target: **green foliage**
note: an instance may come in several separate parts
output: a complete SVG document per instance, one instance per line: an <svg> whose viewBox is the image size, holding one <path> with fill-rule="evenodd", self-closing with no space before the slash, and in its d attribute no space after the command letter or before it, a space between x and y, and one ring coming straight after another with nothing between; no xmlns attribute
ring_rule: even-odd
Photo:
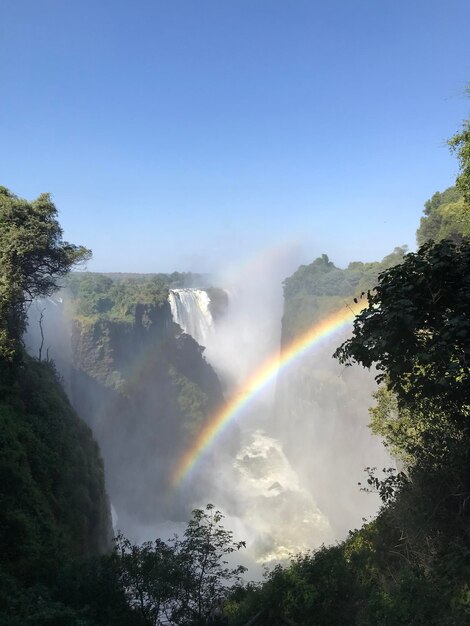
<svg viewBox="0 0 470 626"><path fill-rule="evenodd" d="M405 408L399 409L397 397L386 385L381 385L373 397L376 401L376 405L369 409L371 417L370 426L373 433L382 437L385 443L390 449L391 454L396 458L407 464L413 463L417 449L422 449L425 444L424 440L426 428L424 420L415 420L409 410Z"/></svg>
<svg viewBox="0 0 470 626"><path fill-rule="evenodd" d="M449 239L456 243L461 243L463 238L470 236L470 210L461 193L457 187L451 187L441 193L437 191L431 199L425 203L424 215L421 219L419 227L416 234L418 245L422 245L431 240L437 242L444 239Z"/></svg>
<svg viewBox="0 0 470 626"><path fill-rule="evenodd" d="M93 625L102 626L142 626L143 622L140 615L134 612L129 606L120 579L119 560L114 552L110 552L104 555L83 559L67 561L61 567L58 579L56 580L52 590L54 597L58 598L71 609L84 615Z"/></svg>
<svg viewBox="0 0 470 626"><path fill-rule="evenodd" d="M418 613L420 619L409 623L465 624L469 618L468 593L470 541L469 536L468 502L470 498L470 445L468 422L470 412L469 379L470 333L468 313L470 300L470 243L464 239L460 245L444 240L439 243L428 242L415 254L406 255L403 263L380 274L378 286L368 296L368 307L356 319L353 336L338 349L336 355L345 363L358 362L367 367L376 365L382 386L376 394L377 404L372 411L372 427L404 462L406 473L389 472L381 481L371 472L367 483L379 492L387 506L378 520L379 537L384 540L386 563L390 563L390 554L400 555L402 563L386 595L382 592L376 610L382 624L408 623L409 615ZM430 598L440 597L440 606L434 605Z"/></svg>
<svg viewBox="0 0 470 626"><path fill-rule="evenodd" d="M448 189L442 193L436 192L431 199L425 203L425 215L421 220L420 226L417 232L417 241L419 246L430 240L437 241L448 239L460 244L463 237L470 237L470 119L466 119L463 124L461 131L455 134L448 142L450 149L458 158L460 169L460 173L456 181L456 186ZM467 90L470 96L470 85Z"/></svg>
<svg viewBox="0 0 470 626"><path fill-rule="evenodd" d="M139 614L132 610L128 605L124 591L119 580L119 570L115 554L81 560L73 560L63 557L46 584L38 584L28 587L21 586L21 581L3 576L0 581L0 625L14 626L146 626Z"/></svg>
<svg viewBox="0 0 470 626"><path fill-rule="evenodd" d="M368 307L355 318L353 336L336 351L335 356L344 364L359 363L368 368L374 364L379 372L377 379L380 383L386 375L389 388L396 393L400 405L423 411L434 406L445 406L446 414L456 420L467 419L470 405L470 371L468 364L470 357L470 321L468 314L470 303L470 243L466 242L459 246L445 240L437 244L427 243L417 252L406 256L404 262L382 273L377 286L368 296Z"/></svg>
<svg viewBox="0 0 470 626"><path fill-rule="evenodd" d="M240 583L240 576L247 570L242 566L230 567L226 558L232 553L246 547L245 541L234 542L232 531L226 530L221 523L224 516L219 511L215 510L213 505L209 504L205 509L195 509L184 534L180 550L184 556L192 578L193 584L188 603L188 610L196 623L207 619L216 601L226 595L227 588L230 583Z"/></svg>
<svg viewBox="0 0 470 626"><path fill-rule="evenodd" d="M153 626L160 623L163 619L168 623L173 623L183 611L187 587L190 582L187 577L184 560L178 552L178 543L175 539L170 545L159 539L139 545L135 545L121 535L116 536L117 562L120 583L125 591L125 595L128 606L133 610L141 614L146 625Z"/></svg>
<svg viewBox="0 0 470 626"><path fill-rule="evenodd" d="M460 168L460 173L456 180L456 184L463 196L468 209L470 212L470 118L464 121L461 131L455 134L448 142L450 148L457 156ZM470 95L470 84L467 88L468 95Z"/></svg>
<svg viewBox="0 0 470 626"><path fill-rule="evenodd" d="M37 362L26 355L21 346L21 338L26 326L27 305L35 298L49 296L58 288L58 282L73 265L89 257L89 251L63 241L56 208L47 193L30 203L15 196L2 186L0 192L0 475L0 549L2 556L0 564L0 624L23 625L91 626L98 624L81 605L71 606L57 588L67 580L64 569L78 558L89 557L109 549L110 533L109 505L105 491L103 468L98 449L89 429L77 416L71 407L60 384L53 364Z"/></svg>
<svg viewBox="0 0 470 626"><path fill-rule="evenodd" d="M19 343L26 326L26 304L38 297L51 295L57 288L57 280L65 275L73 265L90 257L90 251L63 241L61 228L57 220L57 210L49 194L41 194L35 201L31 202L18 198L4 187L0 187L0 359L11 361L18 352Z"/></svg>
<svg viewBox="0 0 470 626"><path fill-rule="evenodd" d="M34 580L38 572L48 568L59 554L75 556L91 554L106 548L109 522L102 465L97 446L88 427L75 415L61 387L51 364L35 362L25 355L23 367L18 372L14 384L0 387L0 468L2 479L0 486L0 499L2 507L2 523L0 527L0 546L4 564L9 563L9 572L16 572L24 579Z"/></svg>
<svg viewBox="0 0 470 626"><path fill-rule="evenodd" d="M226 557L245 546L244 542L234 542L232 533L222 526L223 515L210 504L204 509L194 510L183 537L176 537L166 542L159 539L136 546L120 534L117 538L115 549L107 555L85 559L73 559L64 553L48 578L47 583L41 582L26 586L0 568L0 624L11 626L154 626L162 624L177 626L205 626L213 611L227 596L234 584L240 587L242 574L246 568L229 566Z"/></svg>
<svg viewBox="0 0 470 626"><path fill-rule="evenodd" d="M243 626L257 615L255 623L259 626L283 625L310 626L350 625L367 626L401 626L407 624L427 626L463 626L468 623L468 585L464 577L468 572L457 578L455 562L450 571L445 567L438 571L443 559L449 565L453 561L441 552L433 563L432 571L418 563L420 555L414 554L397 525L394 512L385 510L374 521L351 533L347 540L335 546L321 548L314 552L295 556L287 566L278 565L266 575L264 583L233 590L226 606L233 626ZM465 558L462 554L458 560L461 565Z"/></svg>
<svg viewBox="0 0 470 626"><path fill-rule="evenodd" d="M168 296L168 289L164 281L156 275L145 281L139 281L130 279L114 280L107 275L86 272L81 274L77 273L70 276L65 283L72 302L74 315L94 321L100 319L116 321L130 322L134 320L137 305L151 305L157 307L165 307Z"/></svg>
<svg viewBox="0 0 470 626"><path fill-rule="evenodd" d="M220 600L226 596L229 584L240 583L240 575L246 570L242 566L230 567L226 559L229 554L245 546L244 542L234 542L232 531L228 531L220 524L224 516L210 504L204 509L194 510L182 539L175 537L167 543L159 539L136 546L120 535L116 540L116 550L120 581L126 595L128 605L143 616L145 624L152 626L162 623L178 625L205 625L213 609Z"/></svg>
<svg viewBox="0 0 470 626"><path fill-rule="evenodd" d="M307 266L302 266L290 277L284 281L284 294L283 341L287 342L308 329L315 322L331 312L344 306L346 300L351 298L370 288L374 284L379 273L390 266L400 262L406 250L405 248L396 248L393 253L387 256L379 263L371 263L353 262L345 269L337 268L329 259L327 255L323 255Z"/></svg>
<svg viewBox="0 0 470 626"><path fill-rule="evenodd" d="M110 522L107 497L105 492L103 469L97 446L89 429L74 413L58 381L52 364L36 362L24 354L21 367L16 368L15 379L0 383L0 515L0 548L1 554L0 577L5 578L4 593L0 595L0 612L25 614L23 624L82 624L67 617L69 611L60 604L46 602L47 590L58 575L62 563L73 558L96 554L109 546ZM32 621L25 617L32 611L36 617ZM13 592L7 591L9 584ZM46 591L38 589L46 586Z"/></svg>
<svg viewBox="0 0 470 626"><path fill-rule="evenodd" d="M346 624L367 624L364 614L371 600L379 587L376 569L370 558L371 548L365 534L361 536L355 534L352 539L339 545L327 548L323 547L315 552L297 555L293 558L288 566L277 565L271 572L266 573L265 582L261 585L248 587L243 594L238 590L232 594L228 606L232 619L231 623L235 626L246 624L253 616L258 615L256 623L262 626L289 624L301 626L314 624L320 626L342 626Z"/></svg>

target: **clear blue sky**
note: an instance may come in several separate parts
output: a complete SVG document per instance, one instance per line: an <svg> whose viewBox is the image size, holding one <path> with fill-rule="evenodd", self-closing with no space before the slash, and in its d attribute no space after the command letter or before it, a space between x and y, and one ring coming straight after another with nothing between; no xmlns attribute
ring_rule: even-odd
<svg viewBox="0 0 470 626"><path fill-rule="evenodd" d="M44 190L52 192L68 240L92 247L95 256L88 269L99 271L157 271L218 269L225 261L236 262L285 241L299 242L305 263L324 251L341 266L351 260L377 260L401 243L412 246L424 200L453 183L458 166L444 144L469 114L470 100L462 94L470 78L470 0L146 0L3 0L0 4L0 183L31 200Z"/></svg>

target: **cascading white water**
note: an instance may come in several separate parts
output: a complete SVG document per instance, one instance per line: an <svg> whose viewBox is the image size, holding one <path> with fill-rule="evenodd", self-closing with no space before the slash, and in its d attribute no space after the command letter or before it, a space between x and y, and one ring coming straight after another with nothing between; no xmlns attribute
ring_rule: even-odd
<svg viewBox="0 0 470 626"><path fill-rule="evenodd" d="M291 554L332 541L334 537L328 519L319 508L313 496L306 487L306 482L296 473L284 452L282 440L274 438L265 432L270 420L266 421L268 414L272 415L274 398L271 389L246 413L238 425L242 441L238 453L226 452L223 441L218 442L217 481L213 482L213 472L198 478L204 482L206 495L224 509L228 505L241 522L248 537L250 558L259 564L285 560ZM249 291L245 289L231 300L230 310L218 325L214 324L209 308L210 300L205 291L191 288L170 290L169 298L173 319L183 330L207 348L206 357L217 373L227 383L227 394L232 393L243 381L279 344L279 325L272 323L270 306L257 317L252 308L258 301L258 290ZM260 421L265 423L260 430ZM225 491L230 494L228 500Z"/></svg>
<svg viewBox="0 0 470 626"><path fill-rule="evenodd" d="M234 488L239 499L245 524L249 525L257 535L252 547L253 556L258 563L287 560L291 555L332 541L334 536L328 519L318 507L313 497L302 483L285 455L281 441L269 436L259 430L254 430L246 439L246 443L237 454L234 464L237 482Z"/></svg>
<svg viewBox="0 0 470 626"><path fill-rule="evenodd" d="M201 345L205 346L209 338L213 328L213 319L210 309L210 299L206 291L193 288L183 288L179 289L170 289L168 298L174 322L178 324L184 332L190 335Z"/></svg>

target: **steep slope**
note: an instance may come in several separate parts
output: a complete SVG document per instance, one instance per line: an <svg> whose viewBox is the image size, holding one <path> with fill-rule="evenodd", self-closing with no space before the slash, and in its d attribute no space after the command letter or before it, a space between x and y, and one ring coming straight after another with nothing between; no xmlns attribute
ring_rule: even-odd
<svg viewBox="0 0 470 626"><path fill-rule="evenodd" d="M48 298L57 288L57 283L77 262L89 258L89 250L64 241L55 206L49 194L42 194L32 202L19 198L7 189L0 186L0 504L0 624L44 623L37 620L16 620L18 604L26 605L25 598L34 587L37 601L43 603L62 566L76 559L97 555L107 550L111 543L111 526L108 502L104 486L103 468L97 445L89 429L74 412L62 388L53 365L27 356L23 347L23 334L27 326L27 313L34 298Z"/></svg>
<svg viewBox="0 0 470 626"><path fill-rule="evenodd" d="M90 556L107 550L111 544L111 527L108 501L104 486L104 472L97 445L89 429L75 414L58 380L53 366L49 363L39 363L24 355L23 365L15 371L13 378L4 370L0 390L0 526L1 576L5 579L15 579L19 586L48 581L63 559Z"/></svg>
<svg viewBox="0 0 470 626"><path fill-rule="evenodd" d="M346 269L337 268L325 254L318 258L308 265L302 265L289 277L284 280L284 313L282 323L282 344L284 345L323 317L343 306L350 299L373 286L380 272L400 262L406 251L406 247L397 247L391 254L386 256L381 262L351 262Z"/></svg>
<svg viewBox="0 0 470 626"><path fill-rule="evenodd" d="M163 519L184 520L199 497L204 498L202 485L193 485L189 493L175 497L170 488L170 475L176 459L206 418L222 402L222 392L218 378L203 356L203 348L173 322L166 285L160 279L115 281L104 275L76 275L69 291L64 294L66 308L71 319L71 342L69 362L60 364L68 378L68 392L74 406L92 428L103 452L110 497L118 518L118 527L138 536L141 528L150 527ZM46 330L46 344L51 340L50 331Z"/></svg>
<svg viewBox="0 0 470 626"><path fill-rule="evenodd" d="M313 497L329 520L336 538L343 538L350 528L360 524L363 517L375 513L379 505L378 498L360 492L357 483L362 480L364 467L370 465L387 466L391 463L378 438L372 437L368 425L368 409L374 387L373 375L353 368L344 369L331 356L344 335L336 331L294 361L278 379L276 397L275 434L283 443L284 451L295 469L303 479ZM353 303L353 298L372 287L379 272L401 260L405 249L398 248L381 262L371 263L352 262L346 269L340 269L324 254L309 265L302 266L291 276L284 281L284 308L281 343L283 349L316 323L326 319L332 313L346 308Z"/></svg>

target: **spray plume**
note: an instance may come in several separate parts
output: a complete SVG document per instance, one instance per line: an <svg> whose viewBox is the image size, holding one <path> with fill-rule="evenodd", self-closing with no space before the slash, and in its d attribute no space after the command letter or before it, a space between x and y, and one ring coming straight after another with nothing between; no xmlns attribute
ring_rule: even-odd
<svg viewBox="0 0 470 626"><path fill-rule="evenodd" d="M277 353L266 360L245 382L241 387L207 422L197 437L179 460L172 474L172 484L175 488L189 475L199 461L234 419L235 420L262 390L299 357L318 346L349 325L357 314L363 307L356 305L354 309L348 306L341 309L329 315L320 322L315 324L284 348L281 354Z"/></svg>

